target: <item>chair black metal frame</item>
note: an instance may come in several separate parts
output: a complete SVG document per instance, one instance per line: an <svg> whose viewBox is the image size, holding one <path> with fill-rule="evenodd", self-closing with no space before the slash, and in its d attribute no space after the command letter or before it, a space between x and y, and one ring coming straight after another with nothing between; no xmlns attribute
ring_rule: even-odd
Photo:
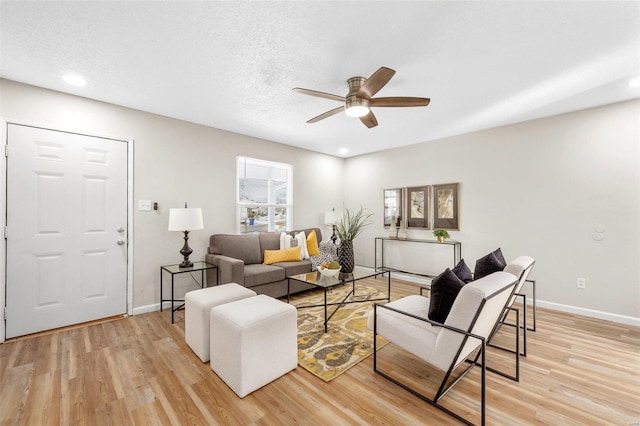
<svg viewBox="0 0 640 426"><path fill-rule="evenodd" d="M382 304L374 304L373 371L378 374L460 421L468 425L473 425L473 423L440 404L439 401L477 365L481 368L481 394L480 398L481 412L481 424L485 425L486 411L486 374L487 370L508 378L514 379L507 374L495 369L486 366L486 358L487 338L471 332L474 328L486 302L509 286L515 286L517 282L515 281L493 293L483 298L467 330L465 330L440 323ZM377 330L377 308L390 310L402 315L462 334L464 337L459 345L448 369L445 373L434 398L430 398L386 373L378 369ZM469 359L469 355L463 362L456 363L469 338L479 339L480 343L470 354L478 351L473 359ZM451 384L447 385L454 371L465 361L469 364ZM516 354L516 368L519 372L519 350ZM510 296L505 303L503 310L507 308ZM501 319L500 315L496 323Z"/></svg>
<svg viewBox="0 0 640 426"><path fill-rule="evenodd" d="M514 353L514 350L491 343L493 339L502 325L505 325L516 328L516 347L515 351L520 355L527 357L527 330L531 331L535 331L536 326L535 285L535 281L527 279L526 278L520 287L520 289L528 282L532 284L533 292L533 328L528 328L527 317L527 311L526 294L522 293L518 293L518 285L514 286L514 291L507 304L499 322L497 322L488 339L488 346L509 352ZM517 308L513 308L512 297L515 302L519 297L522 298L522 305L523 321L520 326L520 317ZM534 260L527 268L523 269L518 278L518 282L522 281L523 276L528 275L535 264ZM507 321L509 311L516 311L516 325ZM520 342L519 331L521 328L523 332L523 352L519 350ZM519 381L519 369L517 368L516 376L514 380Z"/></svg>

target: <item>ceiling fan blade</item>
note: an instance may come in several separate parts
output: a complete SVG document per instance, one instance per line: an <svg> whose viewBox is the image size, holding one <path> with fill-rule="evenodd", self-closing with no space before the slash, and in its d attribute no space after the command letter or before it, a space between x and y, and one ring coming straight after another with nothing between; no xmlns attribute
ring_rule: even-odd
<svg viewBox="0 0 640 426"><path fill-rule="evenodd" d="M300 88L297 87L291 90L295 92L308 95L327 99L334 100L341 102L345 102L346 98L345 97L317 91L308 89Z"/></svg>
<svg viewBox="0 0 640 426"><path fill-rule="evenodd" d="M309 123L314 123L329 117L338 113L342 111L344 111L344 106L341 106L334 109L330 110L311 119L306 122Z"/></svg>
<svg viewBox="0 0 640 426"><path fill-rule="evenodd" d="M377 119L376 118L372 111L368 111L370 112L366 115L362 117L360 117L361 122L367 126L368 128L372 128L378 125Z"/></svg>
<svg viewBox="0 0 640 426"><path fill-rule="evenodd" d="M368 78L365 82L360 88L357 94L358 97L369 99L372 97L387 84L394 75L395 71L389 68L385 67L381 67Z"/></svg>
<svg viewBox="0 0 640 426"><path fill-rule="evenodd" d="M412 107L427 106L430 102L430 98L408 97L386 97L382 98L376 98L368 100L371 107Z"/></svg>

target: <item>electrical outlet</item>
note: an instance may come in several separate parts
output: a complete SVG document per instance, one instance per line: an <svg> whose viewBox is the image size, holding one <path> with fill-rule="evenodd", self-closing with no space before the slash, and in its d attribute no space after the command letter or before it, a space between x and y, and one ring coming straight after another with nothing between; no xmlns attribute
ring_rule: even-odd
<svg viewBox="0 0 640 426"><path fill-rule="evenodd" d="M584 278L577 278L577 288L580 289L586 289L586 279Z"/></svg>
<svg viewBox="0 0 640 426"><path fill-rule="evenodd" d="M141 211L151 211L151 201L149 200L139 200L138 210Z"/></svg>

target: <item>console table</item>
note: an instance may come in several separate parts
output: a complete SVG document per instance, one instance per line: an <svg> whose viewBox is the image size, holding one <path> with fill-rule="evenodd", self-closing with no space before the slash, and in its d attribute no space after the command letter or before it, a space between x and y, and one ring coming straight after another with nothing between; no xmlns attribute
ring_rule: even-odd
<svg viewBox="0 0 640 426"><path fill-rule="evenodd" d="M445 240L442 244L436 240L416 239L407 238L405 239L382 237L376 237L374 243L375 245L374 264L375 271L387 271L404 273L432 278L436 275L418 273L416 272L401 270L384 266L384 244L390 242L397 243L408 242L430 244L435 244L444 247L453 249L453 267L461 260L461 244L459 241L451 240ZM378 265L378 245L380 245L380 265Z"/></svg>

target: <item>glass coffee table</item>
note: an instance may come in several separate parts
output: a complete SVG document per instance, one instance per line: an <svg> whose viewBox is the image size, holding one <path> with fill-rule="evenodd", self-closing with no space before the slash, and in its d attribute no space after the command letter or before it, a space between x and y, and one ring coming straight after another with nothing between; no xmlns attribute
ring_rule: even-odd
<svg viewBox="0 0 640 426"><path fill-rule="evenodd" d="M314 272L290 276L287 277L287 303L290 303L290 284L292 280L308 284L324 290L324 304L312 305L296 306L297 309L319 307L324 307L324 331L327 333L329 321L333 316L342 306L352 303L359 303L384 300L390 301L390 296L391 278L390 271L381 271L369 272L355 271L351 273L341 273L335 277L322 276L319 272ZM387 274L387 298L382 298L359 300L348 300L352 296L356 297L356 283L361 280L368 278L373 278L379 276L383 276ZM327 292L336 287L351 283L352 287L349 291L342 301L335 303L327 303ZM335 310L328 315L328 306L336 306Z"/></svg>

